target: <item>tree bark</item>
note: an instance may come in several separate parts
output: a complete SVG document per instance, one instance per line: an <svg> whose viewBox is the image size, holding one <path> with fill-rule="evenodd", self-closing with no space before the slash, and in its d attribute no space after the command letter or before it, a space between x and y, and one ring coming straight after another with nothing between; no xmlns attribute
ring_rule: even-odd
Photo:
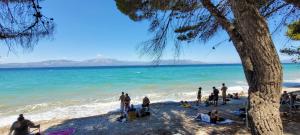
<svg viewBox="0 0 300 135"><path fill-rule="evenodd" d="M281 85L282 81L282 68L275 48L270 35L269 32L268 26L264 18L260 14L258 10L255 6L257 1L253 0L230 0L231 7L233 11L239 33L242 36L243 42L248 44L243 48L247 50L247 54L249 57L249 61L253 64L252 71L246 74L249 78L248 82L249 86L249 120L251 128L252 134L259 135L279 135L283 134L282 123L280 118L279 107L280 94L282 89ZM243 62L243 58L241 57L241 58Z"/></svg>

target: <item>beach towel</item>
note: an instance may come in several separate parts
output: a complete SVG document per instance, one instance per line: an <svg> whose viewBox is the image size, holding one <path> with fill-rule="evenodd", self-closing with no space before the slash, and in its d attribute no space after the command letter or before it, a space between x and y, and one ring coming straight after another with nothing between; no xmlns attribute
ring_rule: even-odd
<svg viewBox="0 0 300 135"><path fill-rule="evenodd" d="M205 122L210 123L210 116L207 114L200 114L201 118L201 121Z"/></svg>
<svg viewBox="0 0 300 135"><path fill-rule="evenodd" d="M123 123L127 121L126 118L126 117L121 116L117 118L117 121Z"/></svg>
<svg viewBox="0 0 300 135"><path fill-rule="evenodd" d="M210 118L211 117L207 114L200 113L195 119L196 120L200 122L206 123L214 125L216 124L211 123ZM216 125L217 123L217 125L220 124L220 125L223 124L230 124L234 122L234 121L229 119L225 119L222 121L217 121Z"/></svg>
<svg viewBox="0 0 300 135"><path fill-rule="evenodd" d="M226 119L223 121L217 122L217 124L230 124L234 122L232 121L234 120Z"/></svg>
<svg viewBox="0 0 300 135"><path fill-rule="evenodd" d="M209 123L210 123L210 116L207 114L199 113L201 114L197 114L199 115L195 118L195 120L204 122Z"/></svg>
<svg viewBox="0 0 300 135"><path fill-rule="evenodd" d="M234 115L239 116L242 114L242 112L240 110L236 110L236 111L231 111L232 114L234 114ZM243 113L244 113L244 112Z"/></svg>
<svg viewBox="0 0 300 135"><path fill-rule="evenodd" d="M193 107L189 104L182 104L181 106L185 108L190 108Z"/></svg>
<svg viewBox="0 0 300 135"><path fill-rule="evenodd" d="M48 135L73 135L71 134L75 133L75 128L68 128L66 129L61 130L57 131L53 131L45 134Z"/></svg>
<svg viewBox="0 0 300 135"><path fill-rule="evenodd" d="M245 111L241 111L241 108L240 110L232 111L230 112L233 114L242 118L245 118L246 116L246 112Z"/></svg>

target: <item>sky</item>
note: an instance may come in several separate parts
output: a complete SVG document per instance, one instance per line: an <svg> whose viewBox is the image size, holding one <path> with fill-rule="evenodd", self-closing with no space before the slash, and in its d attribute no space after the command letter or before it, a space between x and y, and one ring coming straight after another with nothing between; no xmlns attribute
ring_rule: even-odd
<svg viewBox="0 0 300 135"><path fill-rule="evenodd" d="M147 21L139 22L134 22L120 12L117 8L114 0L89 0L88 2L80 0L46 0L40 4L43 6L42 13L49 17L53 17L56 24L56 28L55 33L52 39L43 39L36 45L32 51L25 51L18 47L15 52L8 52L8 48L3 43L0 47L0 63L17 63L32 62L48 60L58 60L62 59L71 60L84 60L98 58L109 58L130 61L152 61L151 57L142 56L137 47L144 41L151 38L152 34L147 31L149 24ZM227 34L224 32L219 32L210 41L205 43L201 42L195 42L184 45L179 59L195 60L210 63L239 63L240 59L231 43L227 41L223 43L214 50L212 50L212 46L228 38ZM272 36L277 49L278 50L283 47L287 40L283 31ZM171 39L168 43L168 47L162 59L174 59L174 51ZM283 60L290 59L289 57L280 54L280 58ZM293 42L289 44L297 44Z"/></svg>

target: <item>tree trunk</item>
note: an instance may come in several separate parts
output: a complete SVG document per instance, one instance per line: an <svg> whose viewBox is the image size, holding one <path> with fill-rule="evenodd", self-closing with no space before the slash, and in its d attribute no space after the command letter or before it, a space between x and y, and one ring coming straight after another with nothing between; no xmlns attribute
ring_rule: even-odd
<svg viewBox="0 0 300 135"><path fill-rule="evenodd" d="M279 111L279 103L281 90L282 76L282 69L280 61L268 30L268 26L264 18L260 14L256 6L256 0L230 0L231 7L233 11L238 31L246 46L244 44L244 49L246 50L249 57L241 58L243 62L244 70L247 63L251 63L253 70L248 72L245 71L246 76L249 86L249 120L252 134L259 135L279 135L283 134L282 124ZM242 50L242 49L237 49L240 55Z"/></svg>

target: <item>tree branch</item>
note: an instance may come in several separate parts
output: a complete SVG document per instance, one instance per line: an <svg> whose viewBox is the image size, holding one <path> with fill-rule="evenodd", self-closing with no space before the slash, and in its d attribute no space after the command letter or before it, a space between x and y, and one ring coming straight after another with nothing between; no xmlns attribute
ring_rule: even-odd
<svg viewBox="0 0 300 135"><path fill-rule="evenodd" d="M296 7L300 8L300 1L298 0L285 0L286 3L292 4Z"/></svg>

